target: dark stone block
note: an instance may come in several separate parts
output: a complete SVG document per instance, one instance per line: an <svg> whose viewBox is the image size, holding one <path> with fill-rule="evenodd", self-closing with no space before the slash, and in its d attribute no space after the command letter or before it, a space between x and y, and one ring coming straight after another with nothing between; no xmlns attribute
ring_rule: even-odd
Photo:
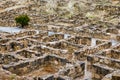
<svg viewBox="0 0 120 80"><path fill-rule="evenodd" d="M51 76L46 79L44 80L54 80L54 76Z"/></svg>
<svg viewBox="0 0 120 80"><path fill-rule="evenodd" d="M112 76L112 80L120 80L120 76Z"/></svg>
<svg viewBox="0 0 120 80"><path fill-rule="evenodd" d="M91 61L89 62L93 61L93 58L91 56L87 56L87 61Z"/></svg>
<svg viewBox="0 0 120 80"><path fill-rule="evenodd" d="M66 80L64 78L60 77L58 77L57 80Z"/></svg>

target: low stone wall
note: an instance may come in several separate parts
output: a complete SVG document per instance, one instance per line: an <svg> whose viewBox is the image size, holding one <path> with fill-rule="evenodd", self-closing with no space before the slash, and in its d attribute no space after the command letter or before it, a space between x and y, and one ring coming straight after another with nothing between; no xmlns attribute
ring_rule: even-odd
<svg viewBox="0 0 120 80"><path fill-rule="evenodd" d="M109 74L105 76L102 80L119 80L120 78L120 71L118 70L119 71L114 71L114 72Z"/></svg>
<svg viewBox="0 0 120 80"><path fill-rule="evenodd" d="M12 62L17 62L21 59L19 59L13 55L9 54L1 54L0 57L0 64L8 64Z"/></svg>
<svg viewBox="0 0 120 80"><path fill-rule="evenodd" d="M118 34L119 32L119 30L117 29L111 28L110 30L110 28L106 30L107 33Z"/></svg>
<svg viewBox="0 0 120 80"><path fill-rule="evenodd" d="M89 48L87 47L82 50L75 52L74 54L76 58L76 59L81 60L85 58L87 56L85 55L93 54L99 51L110 48L111 46L111 42L106 42L104 43L103 43L97 46L92 48L93 47Z"/></svg>
<svg viewBox="0 0 120 80"><path fill-rule="evenodd" d="M19 50L26 47L25 45L16 41L10 41L10 42L3 44L0 45L0 50L2 53L14 51Z"/></svg>
<svg viewBox="0 0 120 80"><path fill-rule="evenodd" d="M67 41L71 43L76 44L86 45L90 46L91 44L91 38L90 37L86 37L76 36L75 37L69 38Z"/></svg>
<svg viewBox="0 0 120 80"><path fill-rule="evenodd" d="M37 34L36 33L36 31L32 30L30 31L26 31L18 33L14 35L15 39L17 37L29 36Z"/></svg>
<svg viewBox="0 0 120 80"><path fill-rule="evenodd" d="M92 75L93 73L93 79L99 79L97 80L101 79L100 80L106 75L114 71L112 68L109 68L103 65L97 64L93 64L92 70L93 68L92 72L93 70Z"/></svg>
<svg viewBox="0 0 120 80"><path fill-rule="evenodd" d="M105 75L110 74L112 72L120 69L120 61L119 59L120 55L119 57L120 53L118 50L113 50L107 49L109 50L102 51L98 53L91 55L87 56L88 66L88 67L92 72L94 78L102 79Z"/></svg>
<svg viewBox="0 0 120 80"><path fill-rule="evenodd" d="M97 32L99 33L94 33L91 35L95 38L103 39L108 40L111 38L111 35L101 32Z"/></svg>
<svg viewBox="0 0 120 80"><path fill-rule="evenodd" d="M53 34L53 35L45 37L42 39L42 42L52 42L57 41L63 39L64 39L64 34Z"/></svg>
<svg viewBox="0 0 120 80"><path fill-rule="evenodd" d="M116 15L113 13L119 12L120 8L119 6L109 5L97 5L95 9L100 10L104 10L108 12L109 12L110 15Z"/></svg>
<svg viewBox="0 0 120 80"><path fill-rule="evenodd" d="M114 47L113 48L113 49L118 50L120 50L120 44L119 44Z"/></svg>
<svg viewBox="0 0 120 80"><path fill-rule="evenodd" d="M51 65L55 64L54 65L58 65L58 64L62 66L63 66L67 63L69 63L67 60L56 56L48 55L47 56L35 58L30 60L23 61L19 61L18 63L9 64L7 65L3 65L3 69L5 69L9 71L18 75L21 75L29 73L32 71L40 69L41 67L47 64L53 64ZM58 63L56 64L52 61L56 61Z"/></svg>
<svg viewBox="0 0 120 80"><path fill-rule="evenodd" d="M58 73L53 74L45 76L40 77L36 77L33 79L37 80L38 79L43 80L47 79L46 80L52 79L55 80L53 79L62 80L74 80L74 79L82 77L84 74L85 63L83 62L78 62L73 65L71 64L66 64L66 68L65 66L62 70L61 68Z"/></svg>

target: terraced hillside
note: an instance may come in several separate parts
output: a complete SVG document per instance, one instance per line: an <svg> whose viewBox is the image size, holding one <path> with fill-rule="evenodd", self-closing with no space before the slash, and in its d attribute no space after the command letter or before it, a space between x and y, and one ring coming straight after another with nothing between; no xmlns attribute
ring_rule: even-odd
<svg viewBox="0 0 120 80"><path fill-rule="evenodd" d="M0 80L120 80L120 22L120 1L118 0L78 0L20 0L0 0ZM16 24L14 18L21 14L27 14L30 18L30 22L28 26L24 29L19 28Z"/></svg>

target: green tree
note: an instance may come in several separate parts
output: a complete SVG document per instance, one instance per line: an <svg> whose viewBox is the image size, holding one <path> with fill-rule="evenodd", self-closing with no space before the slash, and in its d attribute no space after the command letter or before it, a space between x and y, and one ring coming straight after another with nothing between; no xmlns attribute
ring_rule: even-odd
<svg viewBox="0 0 120 80"><path fill-rule="evenodd" d="M31 19L27 16L29 15L20 15L15 18L16 23L21 25L22 28L24 28L24 26L28 25L28 24L30 20Z"/></svg>

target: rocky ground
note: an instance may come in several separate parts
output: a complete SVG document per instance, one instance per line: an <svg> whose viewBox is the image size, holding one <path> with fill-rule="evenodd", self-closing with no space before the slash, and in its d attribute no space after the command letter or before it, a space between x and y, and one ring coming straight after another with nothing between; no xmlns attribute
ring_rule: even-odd
<svg viewBox="0 0 120 80"><path fill-rule="evenodd" d="M120 1L118 0L60 0L0 0L0 40L0 80L87 80L120 80L120 76L118 75L120 72L120 15ZM14 20L16 16L21 14L26 14L31 18L29 25L25 29L17 28L15 27L17 26Z"/></svg>

